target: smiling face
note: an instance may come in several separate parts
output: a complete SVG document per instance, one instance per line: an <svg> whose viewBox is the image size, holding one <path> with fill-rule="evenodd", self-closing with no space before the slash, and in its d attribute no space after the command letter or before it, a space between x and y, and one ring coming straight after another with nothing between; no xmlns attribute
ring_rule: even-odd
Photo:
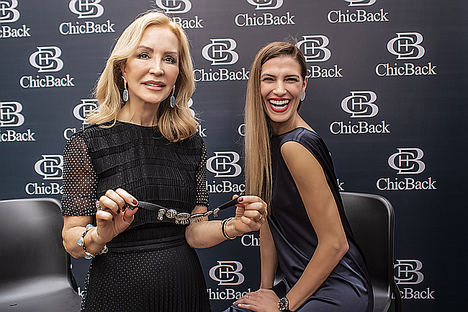
<svg viewBox="0 0 468 312"><path fill-rule="evenodd" d="M127 81L129 93L129 103L134 104L143 104L158 105L169 96L176 81L179 73L179 41L175 34L167 27L156 26L154 25L148 27L144 32L141 40L134 54L127 59L121 66L121 70L123 75Z"/></svg>
<svg viewBox="0 0 468 312"><path fill-rule="evenodd" d="M260 80L260 90L266 114L268 115L274 133L284 133L297 127L297 120L298 115L297 110L300 103L301 94L306 89L306 81L302 78L300 65L296 59L287 55L283 55L271 59L265 62L262 66Z"/></svg>

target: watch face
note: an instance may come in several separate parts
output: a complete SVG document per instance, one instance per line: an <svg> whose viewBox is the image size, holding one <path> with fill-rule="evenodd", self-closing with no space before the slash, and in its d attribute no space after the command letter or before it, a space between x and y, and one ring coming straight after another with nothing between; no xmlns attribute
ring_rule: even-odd
<svg viewBox="0 0 468 312"><path fill-rule="evenodd" d="M280 299L278 303L278 309L281 311L287 311L289 308L289 303L287 298L285 297L284 297Z"/></svg>

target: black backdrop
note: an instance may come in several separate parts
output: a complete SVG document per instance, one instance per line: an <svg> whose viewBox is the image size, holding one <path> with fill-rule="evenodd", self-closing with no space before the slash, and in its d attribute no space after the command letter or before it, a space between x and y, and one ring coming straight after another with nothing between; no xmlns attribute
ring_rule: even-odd
<svg viewBox="0 0 468 312"><path fill-rule="evenodd" d="M257 50L268 42L296 38L308 61L309 81L302 115L323 137L331 150L342 190L380 194L391 200L396 212L395 277L403 293L405 311L456 311L468 307L463 297L467 272L464 262L466 255L466 205L462 201L466 170L467 72L467 4L463 1L405 0L323 0L319 1L277 0L159 0L155 1L91 0L52 1L0 0L0 99L1 199L29 197L60 197L63 147L70 135L83 126L84 114L95 106L92 90L118 35L140 13L150 8L159 8L171 14L186 30L190 40L198 88L189 103L201 120L200 134L205 140L208 151L208 186L212 206L226 200L244 189L242 167L243 103L249 66ZM205 273L213 309L218 312L245 291L257 289L259 279L258 234L250 234L209 249L199 251ZM88 263L84 260L73 261L73 269L81 288ZM233 213L228 210L221 218Z"/></svg>

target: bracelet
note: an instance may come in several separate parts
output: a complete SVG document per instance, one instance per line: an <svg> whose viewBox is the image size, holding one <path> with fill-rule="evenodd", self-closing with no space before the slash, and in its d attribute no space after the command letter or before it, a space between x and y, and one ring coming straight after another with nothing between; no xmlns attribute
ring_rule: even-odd
<svg viewBox="0 0 468 312"><path fill-rule="evenodd" d="M76 242L78 246L82 247L85 254L85 259L89 259L88 260L93 258L97 255L104 254L108 252L107 244L106 246L105 244L103 248L99 253L92 255L94 254L89 253L86 248L84 239L87 233L93 228L95 228L96 227L91 224L87 224L89 225L86 225L85 230L82 234L77 240L77 242Z"/></svg>
<svg viewBox="0 0 468 312"><path fill-rule="evenodd" d="M228 222L232 219L234 218L232 217L225 219L222 221L222 233L225 238L230 240L234 240L236 237L237 236L232 237L228 236L225 228L227 223Z"/></svg>

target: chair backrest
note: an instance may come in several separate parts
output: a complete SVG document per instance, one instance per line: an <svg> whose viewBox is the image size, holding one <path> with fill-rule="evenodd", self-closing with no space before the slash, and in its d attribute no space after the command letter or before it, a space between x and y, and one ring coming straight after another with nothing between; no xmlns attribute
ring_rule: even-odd
<svg viewBox="0 0 468 312"><path fill-rule="evenodd" d="M342 192L341 195L343 201L345 213L350 224L355 240L363 253L366 261L368 270L373 287L374 295L374 311L387 311L391 303L391 286L393 282L394 237L394 212L391 203L383 197L378 195Z"/></svg>
<svg viewBox="0 0 468 312"><path fill-rule="evenodd" d="M33 199L24 199L4 200L0 201L0 213L2 217L0 228L0 265L0 286L3 287L10 283L25 279L38 278L46 275L65 276L73 283L70 267L70 259L63 247L61 234L63 219L60 209L60 203L56 200L48 198L35 198Z"/></svg>

